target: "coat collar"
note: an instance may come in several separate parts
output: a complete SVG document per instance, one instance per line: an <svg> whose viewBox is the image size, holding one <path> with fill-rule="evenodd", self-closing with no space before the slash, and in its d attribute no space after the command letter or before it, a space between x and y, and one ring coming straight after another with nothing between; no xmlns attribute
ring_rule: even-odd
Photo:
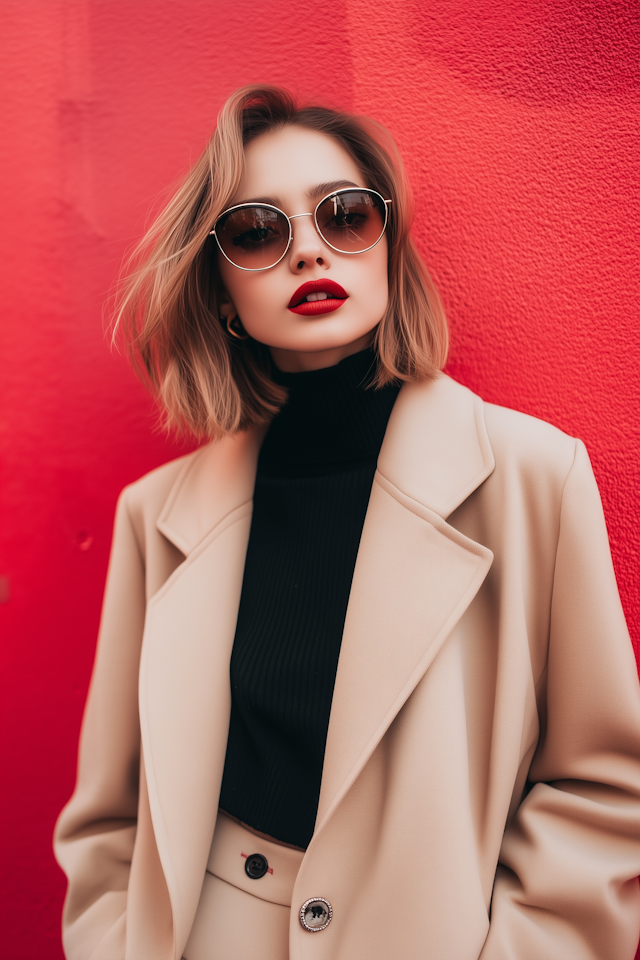
<svg viewBox="0 0 640 960"><path fill-rule="evenodd" d="M445 519L494 471L495 463L484 420L484 405L479 397L447 376L442 374L435 380L425 383L407 385L401 390L391 415L378 462L378 471L401 492Z"/></svg>
<svg viewBox="0 0 640 960"><path fill-rule="evenodd" d="M355 567L333 699L314 844L338 804L475 595L491 564L491 552L458 533L445 519L493 470L494 462L484 422L482 402L468 390L443 375L430 383L405 386L400 392L387 427ZM172 904L175 960L182 954L196 910L214 828L225 754L230 707L229 669L250 526L251 504L259 449L264 431L250 430L205 447L187 458L157 522L157 529L187 557L148 605L140 675L141 732L154 833Z"/></svg>
<svg viewBox="0 0 640 960"><path fill-rule="evenodd" d="M391 415L378 461L378 471L402 492L444 519L492 473L495 464L484 420L483 403L475 394L444 374L424 384L405 385L401 390ZM187 460L173 487L156 524L159 531L187 556L229 512L252 499L258 453L267 428L260 426L205 446Z"/></svg>
<svg viewBox="0 0 640 960"><path fill-rule="evenodd" d="M223 518L240 505L252 501L258 454L267 427L256 427L208 444L186 459L183 467L156 522L157 529L186 556L210 533Z"/></svg>

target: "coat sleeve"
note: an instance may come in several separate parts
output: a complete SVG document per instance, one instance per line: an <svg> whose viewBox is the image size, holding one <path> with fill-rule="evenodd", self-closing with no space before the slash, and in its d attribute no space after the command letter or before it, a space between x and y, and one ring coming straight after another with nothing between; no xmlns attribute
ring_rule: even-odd
<svg viewBox="0 0 640 960"><path fill-rule="evenodd" d="M145 612L144 565L129 515L126 489L119 499L95 664L81 731L76 790L57 821L54 840L55 855L69 881L63 916L63 942L67 960L120 960L124 957L127 890L136 831L139 786L140 742L137 684Z"/></svg>
<svg viewBox="0 0 640 960"><path fill-rule="evenodd" d="M640 926L640 894L637 877L640 872L640 702L637 674L612 566L601 503L584 444L577 442L576 455L563 492L552 600L548 663L537 689L541 726L540 738L528 775L530 789L505 832L493 892L490 929L480 960L634 960Z"/></svg>

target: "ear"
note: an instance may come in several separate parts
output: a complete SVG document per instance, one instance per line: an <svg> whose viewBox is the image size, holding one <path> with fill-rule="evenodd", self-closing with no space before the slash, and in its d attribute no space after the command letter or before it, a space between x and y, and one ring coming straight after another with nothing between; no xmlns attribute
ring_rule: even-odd
<svg viewBox="0 0 640 960"><path fill-rule="evenodd" d="M237 311L231 297L225 288L221 286L218 298L218 312L220 317L226 321L230 317L237 316Z"/></svg>

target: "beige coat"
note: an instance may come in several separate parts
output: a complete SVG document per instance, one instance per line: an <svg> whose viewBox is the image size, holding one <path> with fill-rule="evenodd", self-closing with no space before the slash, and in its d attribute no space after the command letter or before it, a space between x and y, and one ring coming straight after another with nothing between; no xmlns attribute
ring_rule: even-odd
<svg viewBox="0 0 640 960"><path fill-rule="evenodd" d="M633 657L615 583L600 500L584 446L543 422L486 403L447 377L402 388L381 451L353 579L333 700L316 829L294 886L290 941L293 960L632 960L640 924L640 701ZM165 465L125 490L119 503L98 652L82 732L78 784L57 825L55 851L70 880L64 923L65 954L72 960L179 960L196 911L216 818L230 710L229 666L249 531L259 436L252 430ZM316 895L331 900L334 920L322 933L308 934L297 922L298 905Z"/></svg>

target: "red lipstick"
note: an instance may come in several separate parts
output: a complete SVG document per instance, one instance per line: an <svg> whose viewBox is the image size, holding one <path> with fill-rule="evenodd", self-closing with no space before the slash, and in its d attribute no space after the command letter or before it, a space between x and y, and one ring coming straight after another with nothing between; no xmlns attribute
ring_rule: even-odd
<svg viewBox="0 0 640 960"><path fill-rule="evenodd" d="M332 312L339 308L348 297L347 292L338 284L331 280L326 279L309 281L300 286L293 294L287 308L298 315L309 316L316 316ZM316 298L317 294L325 294L324 297ZM306 299L312 294L312 299Z"/></svg>

